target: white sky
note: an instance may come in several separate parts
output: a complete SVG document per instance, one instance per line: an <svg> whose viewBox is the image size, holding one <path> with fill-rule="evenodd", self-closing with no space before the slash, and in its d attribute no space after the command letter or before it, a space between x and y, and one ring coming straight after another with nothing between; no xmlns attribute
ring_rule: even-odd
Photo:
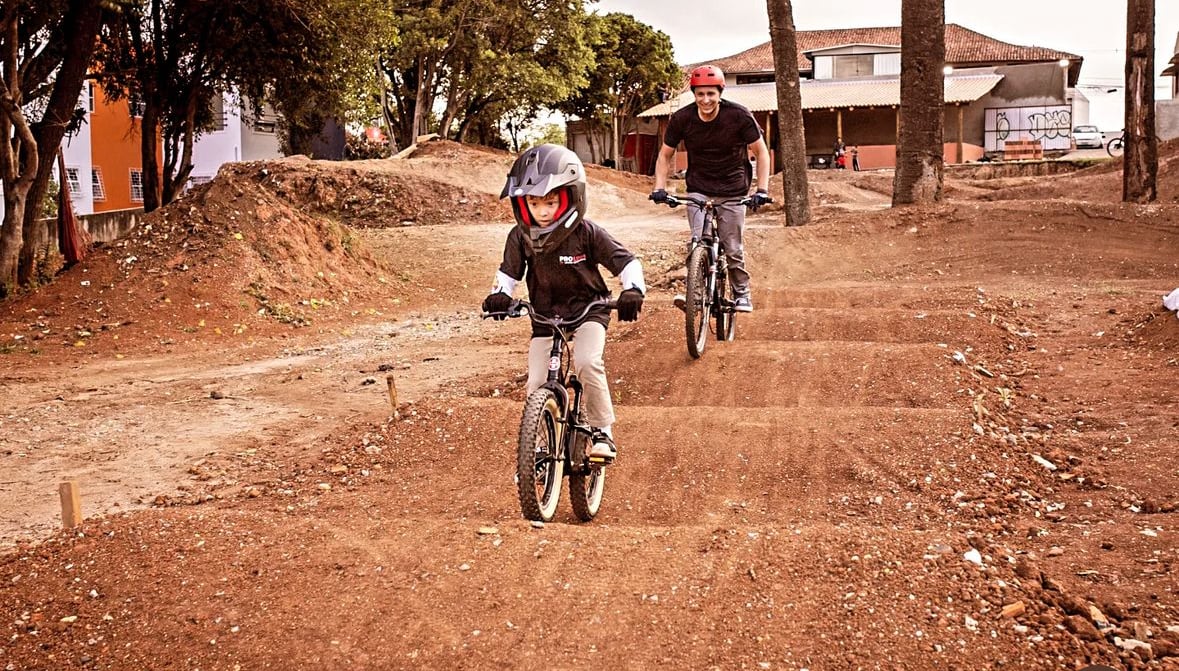
<svg viewBox="0 0 1179 671"><path fill-rule="evenodd" d="M1126 0L1075 0L1071 2L1035 0L945 0L946 20L1003 41L1026 46L1040 46L1083 56L1079 86L1091 103L1090 121L1105 130L1121 129L1125 48ZM677 62L690 63L728 56L769 40L766 0L598 0L589 7L602 13L617 12L629 14L671 37ZM900 25L900 0L792 0L795 29L802 30ZM1174 53L1179 24L1179 0L1156 0L1156 73L1164 69ZM1155 98L1170 98L1170 77L1159 79Z"/></svg>

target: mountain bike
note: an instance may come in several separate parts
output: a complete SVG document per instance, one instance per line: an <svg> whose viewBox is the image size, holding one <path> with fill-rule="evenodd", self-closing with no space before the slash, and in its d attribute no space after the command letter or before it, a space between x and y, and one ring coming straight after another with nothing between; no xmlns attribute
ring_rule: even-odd
<svg viewBox="0 0 1179 671"><path fill-rule="evenodd" d="M685 311L685 329L688 351L692 358L700 358L704 352L710 330L719 341L732 341L735 336L735 291L729 280L727 255L714 229L716 218L716 201L689 196L668 195L666 203L671 209L689 201L702 209L704 218L701 236L692 238L686 263ZM739 200L722 202L749 206L753 199L748 196Z"/></svg>
<svg viewBox="0 0 1179 671"><path fill-rule="evenodd" d="M549 317L538 314L526 300L514 301L507 313L482 313L483 318L503 315L514 318L528 315L534 324L550 328L554 334L546 382L527 397L519 431L516 473L518 496L523 516L527 519L545 522L551 521L557 510L563 478L568 476L571 504L576 517L582 521L591 521L599 510L604 490L606 461L592 459L588 455L593 430L586 421L582 409L582 385L571 369L572 327L577 326L594 308L605 307L612 310L617 306L614 300L599 300L589 303L579 315L571 318Z"/></svg>
<svg viewBox="0 0 1179 671"><path fill-rule="evenodd" d="M1125 135L1124 133L1112 139L1106 144L1107 153L1112 157L1120 157L1124 152Z"/></svg>

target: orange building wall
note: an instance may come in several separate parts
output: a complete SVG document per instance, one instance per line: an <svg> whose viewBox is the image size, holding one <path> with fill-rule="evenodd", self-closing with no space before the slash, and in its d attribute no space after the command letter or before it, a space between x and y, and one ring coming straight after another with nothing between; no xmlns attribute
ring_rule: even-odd
<svg viewBox="0 0 1179 671"><path fill-rule="evenodd" d="M140 120L131 116L127 100L110 101L101 87L94 85L94 109L90 116L91 134L91 151L93 166L101 172L105 196L105 200L94 199L94 212L139 208L143 206L142 200L131 200L131 170L142 168ZM156 159L162 163L162 144Z"/></svg>

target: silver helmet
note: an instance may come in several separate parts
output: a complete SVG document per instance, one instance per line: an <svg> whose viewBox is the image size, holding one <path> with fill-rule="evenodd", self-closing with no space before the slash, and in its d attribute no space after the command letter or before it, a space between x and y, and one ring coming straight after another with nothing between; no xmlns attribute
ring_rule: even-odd
<svg viewBox="0 0 1179 671"><path fill-rule="evenodd" d="M535 253L553 250L583 220L586 210L586 173L580 158L568 148L552 144L545 144L525 150L517 159L512 167L500 197L510 199L517 224L532 243ZM561 202L552 223L543 227L537 225L527 205L527 196L541 197L556 191Z"/></svg>

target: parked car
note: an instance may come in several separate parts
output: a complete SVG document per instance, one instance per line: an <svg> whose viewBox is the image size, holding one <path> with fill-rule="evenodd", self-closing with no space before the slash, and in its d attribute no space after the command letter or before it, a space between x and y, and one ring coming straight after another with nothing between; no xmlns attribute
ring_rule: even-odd
<svg viewBox="0 0 1179 671"><path fill-rule="evenodd" d="M1076 148L1104 148L1103 135L1096 126L1088 125L1083 125L1074 127L1073 134Z"/></svg>

